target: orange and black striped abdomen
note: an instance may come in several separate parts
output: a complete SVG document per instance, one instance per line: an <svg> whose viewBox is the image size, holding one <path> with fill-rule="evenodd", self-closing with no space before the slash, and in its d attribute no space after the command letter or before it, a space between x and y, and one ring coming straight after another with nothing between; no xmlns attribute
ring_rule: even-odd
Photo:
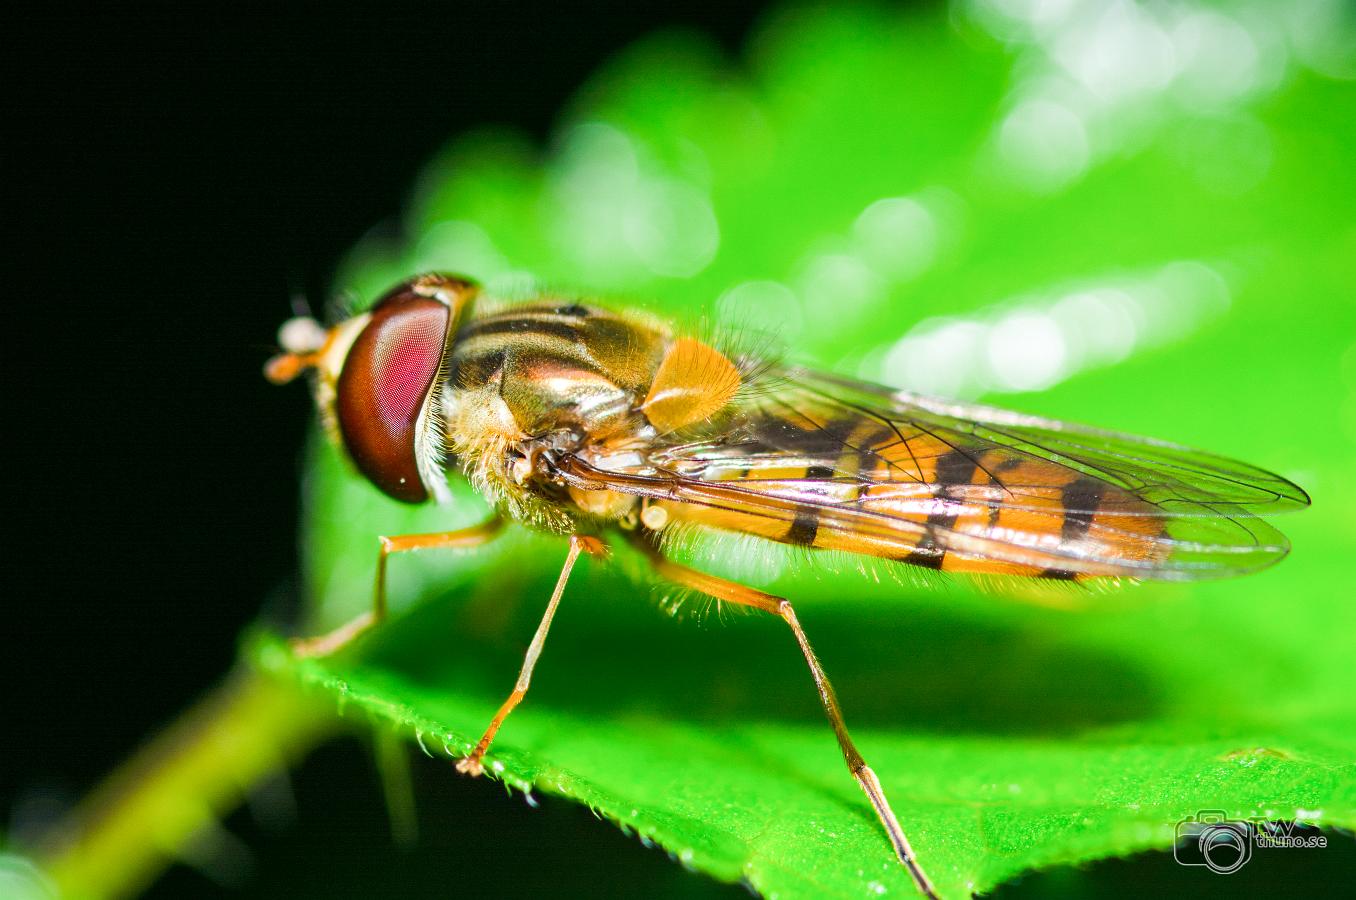
<svg viewBox="0 0 1356 900"><path fill-rule="evenodd" d="M749 504L728 504L722 508L676 504L669 507L676 518L795 545L877 556L935 570L1066 579L1124 574L1116 565L1084 563L1083 556L1143 564L1162 552L1156 542L1163 532L1163 519L1151 505L1113 485L1071 467L971 438L902 430L898 425L872 417L816 418L812 412L779 410L776 419L755 430L761 440L744 445L722 465L706 466L703 478L732 485L750 496ZM759 496L775 502L777 510L756 508ZM985 549L1002 543L1002 554Z"/></svg>

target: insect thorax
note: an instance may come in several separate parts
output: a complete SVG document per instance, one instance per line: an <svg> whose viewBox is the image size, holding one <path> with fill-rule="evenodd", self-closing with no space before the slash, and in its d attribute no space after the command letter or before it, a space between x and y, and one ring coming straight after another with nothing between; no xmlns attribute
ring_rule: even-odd
<svg viewBox="0 0 1356 900"><path fill-rule="evenodd" d="M542 479L541 454L552 450L577 451L589 447L623 447L652 438L654 430L640 408L671 339L666 331L642 319L579 304L552 303L513 307L474 318L458 333L445 369L441 403L448 449L473 485L489 501L516 519L555 531L575 530L581 519L615 519L627 514L634 504L626 497L575 497Z"/></svg>

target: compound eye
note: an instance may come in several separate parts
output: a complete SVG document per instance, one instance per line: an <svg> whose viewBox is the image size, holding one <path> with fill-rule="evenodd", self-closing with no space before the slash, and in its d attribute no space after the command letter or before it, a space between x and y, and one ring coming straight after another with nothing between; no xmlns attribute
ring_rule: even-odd
<svg viewBox="0 0 1356 900"><path fill-rule="evenodd" d="M396 499L414 503L428 499L428 490L420 478L416 452L417 423L433 388L446 345L451 312L447 304L418 293L407 283L386 294L372 310L371 319L350 348L337 383L336 402L339 425L346 448L359 470L381 490Z"/></svg>

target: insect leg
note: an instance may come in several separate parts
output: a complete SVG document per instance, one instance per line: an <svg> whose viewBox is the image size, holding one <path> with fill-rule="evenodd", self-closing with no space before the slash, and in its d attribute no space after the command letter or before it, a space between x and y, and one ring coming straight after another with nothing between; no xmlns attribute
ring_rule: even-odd
<svg viewBox="0 0 1356 900"><path fill-rule="evenodd" d="M449 532L378 537L380 546L376 569L373 608L330 632L311 638L292 641L293 652L300 656L311 657L326 656L340 649L385 619L387 614L386 585L387 560L390 555L417 550L446 548L465 549L479 546L491 540L501 532L504 522L498 515L482 523L463 529Z"/></svg>
<svg viewBox="0 0 1356 900"><path fill-rule="evenodd" d="M527 652L514 689L501 706L484 733L470 754L457 762L456 767L458 771L476 776L483 773L482 760L502 723L524 697L529 687L533 670L541 652L554 615L574 565L580 553L585 552L599 558L605 558L608 552L607 546L599 538L576 535L571 535L568 554L547 607Z"/></svg>
<svg viewBox="0 0 1356 900"><path fill-rule="evenodd" d="M937 898L935 888L920 866L899 822L892 810L875 773L866 763L850 737L834 690L802 628L789 601L725 579L695 570L669 560L642 540L635 541L648 556L657 574L666 579L725 601L755 608L778 616L790 627L814 678L827 717L834 731L849 770L867 796L884 827L899 859L909 872L921 892L929 898Z"/></svg>

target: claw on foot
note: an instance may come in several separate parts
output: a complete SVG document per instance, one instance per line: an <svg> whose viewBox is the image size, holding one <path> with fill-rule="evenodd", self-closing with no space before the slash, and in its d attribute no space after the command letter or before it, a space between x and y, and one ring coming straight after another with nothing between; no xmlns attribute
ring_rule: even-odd
<svg viewBox="0 0 1356 900"><path fill-rule="evenodd" d="M475 754L461 759L457 761L456 766L457 771L475 777L482 775L484 771L484 767L481 758Z"/></svg>

